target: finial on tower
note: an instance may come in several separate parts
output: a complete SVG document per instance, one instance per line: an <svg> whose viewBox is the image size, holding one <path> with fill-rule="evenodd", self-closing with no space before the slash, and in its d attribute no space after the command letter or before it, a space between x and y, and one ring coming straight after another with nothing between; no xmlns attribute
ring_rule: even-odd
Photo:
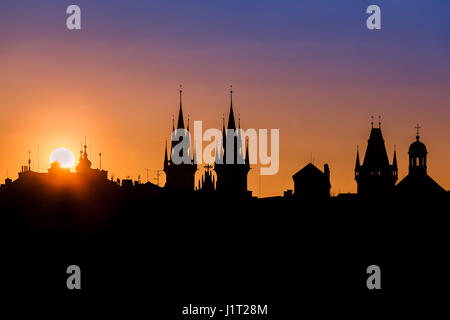
<svg viewBox="0 0 450 320"><path fill-rule="evenodd" d="M416 139L419 140L420 136L419 137L420 129L421 128L419 124L417 124L416 127L415 127L417 131L416 132Z"/></svg>
<svg viewBox="0 0 450 320"><path fill-rule="evenodd" d="M84 154L86 158L87 156L87 139L85 135L84 151Z"/></svg>
<svg viewBox="0 0 450 320"><path fill-rule="evenodd" d="M371 119L371 126L373 129L374 123L374 117L372 114Z"/></svg>
<svg viewBox="0 0 450 320"><path fill-rule="evenodd" d="M230 105L232 109L233 103L233 92L232 85L230 85Z"/></svg>
<svg viewBox="0 0 450 320"><path fill-rule="evenodd" d="M381 128L381 116L378 116L379 120L378 125L379 123L379 128Z"/></svg>

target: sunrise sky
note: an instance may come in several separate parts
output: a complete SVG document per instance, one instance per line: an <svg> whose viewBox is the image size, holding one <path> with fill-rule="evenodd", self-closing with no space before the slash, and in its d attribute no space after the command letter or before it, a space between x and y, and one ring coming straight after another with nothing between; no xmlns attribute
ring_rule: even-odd
<svg viewBox="0 0 450 320"><path fill-rule="evenodd" d="M111 1L41 1L1 0L0 7L0 179L17 177L20 166L26 164L29 149L32 153L32 169L37 170L37 146L40 146L40 171L48 170L50 152L59 147L70 148L77 160L81 142L86 135L93 166L98 167L98 152L102 153L102 167L119 178L129 177L146 179L146 168L150 168L150 179L154 182L154 171L163 167L164 139L170 136L172 117L178 111L178 84L184 85L184 111L193 120L203 120L203 127L221 128L222 114L229 111L228 86L233 84L235 112L240 114L243 128L280 128L280 170L276 176L263 176L261 180L261 196L280 195L285 190L293 187L291 176L309 162L311 157L320 169L327 162L331 168L332 193L356 192L353 169L357 144L364 155L370 128L370 115L382 115L382 128L390 160L396 143L400 178L407 174L407 149L414 140L416 122L421 124L421 136L429 151L429 174L447 190L450 185L450 1L401 0L391 1L271 0ZM370 31L365 27L366 9L369 4L379 4L382 14L382 30ZM66 30L66 7L71 4L80 5L82 13L82 31ZM259 195L259 169L249 172L249 188Z"/></svg>

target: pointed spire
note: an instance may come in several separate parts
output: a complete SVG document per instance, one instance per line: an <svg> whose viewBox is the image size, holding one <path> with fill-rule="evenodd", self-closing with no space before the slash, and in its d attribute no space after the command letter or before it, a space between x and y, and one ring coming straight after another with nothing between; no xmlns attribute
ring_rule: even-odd
<svg viewBox="0 0 450 320"><path fill-rule="evenodd" d="M356 163L355 167L358 168L360 167L360 163L359 150L359 146L357 146L357 152Z"/></svg>
<svg viewBox="0 0 450 320"><path fill-rule="evenodd" d="M184 129L184 124L182 108L182 85L180 85L180 91L179 89L180 94L180 98L179 113L178 118L177 129Z"/></svg>
<svg viewBox="0 0 450 320"><path fill-rule="evenodd" d="M168 163L168 156L167 143L167 139L165 139L165 153L164 164Z"/></svg>
<svg viewBox="0 0 450 320"><path fill-rule="evenodd" d="M393 165L394 169L397 169L397 162L396 149L396 145L394 145L394 152L393 161Z"/></svg>
<svg viewBox="0 0 450 320"><path fill-rule="evenodd" d="M222 146L225 151L226 143L226 137L225 120L225 116L223 113L222 118L223 125L222 140Z"/></svg>
<svg viewBox="0 0 450 320"><path fill-rule="evenodd" d="M236 129L235 118L234 120L233 103L233 93L232 86L230 86L230 111L229 116L227 129L231 129L235 130Z"/></svg>

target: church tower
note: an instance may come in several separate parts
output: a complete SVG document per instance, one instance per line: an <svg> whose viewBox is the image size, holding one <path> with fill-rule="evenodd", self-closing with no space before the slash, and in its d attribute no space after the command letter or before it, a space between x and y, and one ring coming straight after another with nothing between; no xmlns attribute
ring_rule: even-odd
<svg viewBox="0 0 450 320"><path fill-rule="evenodd" d="M91 171L91 162L88 158L87 149L86 139L85 141L84 148L84 153L81 149L80 152L79 164L76 167L77 174L78 173L90 173Z"/></svg>
<svg viewBox="0 0 450 320"><path fill-rule="evenodd" d="M420 128L418 124L416 128L417 130L416 141L411 144L408 151L409 157L409 175L423 176L427 175L427 149L424 143L420 142L419 130Z"/></svg>
<svg viewBox="0 0 450 320"><path fill-rule="evenodd" d="M225 131L225 120L223 120L223 134L222 145L217 148L214 169L217 175L216 190L223 193L236 193L248 195L247 184L247 176L250 169L248 150L248 144L247 147L245 156L242 144L242 139L240 129L240 119L236 130L236 126L233 108L233 91L230 89L230 108L227 126Z"/></svg>
<svg viewBox="0 0 450 320"><path fill-rule="evenodd" d="M165 146L164 165L164 170L166 177L166 181L165 188L171 191L178 191L187 192L194 191L195 185L195 174L197 170L197 166L191 154L191 144L189 132L189 118L187 122L187 129L185 130L184 120L182 108L182 87L180 86L179 95L180 93L179 112L176 130L173 120L170 154L169 158L167 147L167 141ZM189 163L176 163L173 161L175 153L175 147L181 143L187 143L188 147L187 155L183 155L183 148L176 156L182 158L185 156L189 158ZM178 142L174 137L179 137Z"/></svg>
<svg viewBox="0 0 450 320"><path fill-rule="evenodd" d="M372 122L372 127L363 163L364 164L360 165L359 150L357 152L355 170L355 179L357 183L358 195L362 197L377 197L388 196L393 192L395 184L398 178L398 173L396 151L394 151L393 164L389 164L388 156L386 150L384 141L381 130L381 122L379 122L379 128L373 128L373 120Z"/></svg>
<svg viewBox="0 0 450 320"><path fill-rule="evenodd" d="M427 174L427 155L428 153L425 144L420 141L419 130L421 126L417 125L416 141L411 144L408 151L409 157L409 174L401 181L397 184L396 189L397 194L401 197L408 197L413 199L416 201L422 201L430 197L446 195L446 190L444 189Z"/></svg>

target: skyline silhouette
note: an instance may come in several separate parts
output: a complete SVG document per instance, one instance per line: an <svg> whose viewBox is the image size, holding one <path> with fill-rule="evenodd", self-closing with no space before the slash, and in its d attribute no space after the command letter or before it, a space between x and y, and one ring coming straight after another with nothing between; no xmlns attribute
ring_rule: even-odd
<svg viewBox="0 0 450 320"><path fill-rule="evenodd" d="M401 2L383 1L379 2L390 14L382 17L387 28L374 33L365 27L365 3L350 1L344 5L330 1L325 4L310 2L306 6L292 1L281 6L275 2L231 1L222 5L215 3L190 4L175 0L177 10L165 2L134 1L129 7L116 0L110 0L107 11L102 4L83 0L78 3L90 17L80 32L68 33L64 21L65 9L49 0L23 5L22 1L7 1L0 12L2 28L0 62L2 66L1 90L0 149L5 151L0 160L0 181L5 180L7 169L13 178L27 158L27 151L31 149L33 168L37 165L37 147L40 146L40 171L48 169L48 155L58 147L68 148L77 156L80 138L89 137L88 150L94 166L99 167L99 152L103 153L102 166L118 177L146 177L146 168L150 169L150 180L161 167L160 154L171 128L171 116L177 114L178 97L176 91L179 83L185 84L184 104L191 120L202 119L205 128L222 128L222 114L228 113L227 85L234 84L235 102L245 128L279 128L282 142L280 149L281 167L278 175L260 179L262 196L280 195L283 190L293 188L291 175L312 159L319 169L327 162L333 171L331 193L356 192L353 173L356 145L365 146L368 134L368 117L382 115L387 151L391 156L396 143L400 180L408 174L408 149L413 128L419 121L423 129L422 136L430 152L429 174L446 189L450 188L450 174L447 165L450 161L449 101L450 67L449 22L446 14L450 9L450 3L410 1L406 10ZM258 167L248 173L249 189L259 191ZM425 21L421 27L410 26L415 16ZM433 12L424 17L422 12Z"/></svg>
<svg viewBox="0 0 450 320"><path fill-rule="evenodd" d="M450 18L450 0L379 0L374 4L364 1L186 0L78 0L70 4L59 0L1 0L0 5L0 236L2 240L1 286L6 306L21 305L12 311L51 312L66 297L69 305L62 314L82 309L84 301L104 314L123 307L131 320L148 314L155 319L182 319L181 306L250 303L268 305L268 315L242 317L286 320L312 313L326 319L354 313L358 319L396 312L437 311L447 286L450 263L445 253L450 241L446 212L450 199ZM76 266L81 272L81 289L70 288L68 269ZM370 8L381 14L381 29L370 29ZM370 287L370 270L381 272L381 289ZM245 130L245 146L230 130ZM208 133L222 141L213 153ZM79 15L80 29L69 28ZM186 129L195 132L188 143Z"/></svg>
<svg viewBox="0 0 450 320"><path fill-rule="evenodd" d="M184 121L182 89L180 84L177 123L172 118L172 130L169 149L165 141L163 170L156 169L158 182L153 189L158 190L159 187L170 192L217 191L221 193L240 193L249 196L260 194L259 190L250 190L247 185L247 174L251 169L247 142L245 150L241 145L239 137L235 135L233 139L234 155L234 164L226 164L226 131L241 128L241 120L239 115L237 125L233 108L233 91L230 89L230 104L227 123L223 117L222 130L223 138L221 147L215 150L215 156L214 167L207 163L205 168L196 164L195 149L192 144L193 136L188 142L188 158L191 159L189 164L177 164L173 162L174 148L188 136L182 136L178 142L176 137L178 129L189 132L190 120ZM392 165L389 161L381 128L382 123L379 115L378 127L374 126L372 115L370 135L362 164L360 160L359 147L357 149L354 176L357 186L357 191L355 195L362 198L392 195L400 193L405 196L415 193L419 194L450 193L433 180L427 173L427 149L424 143L420 141L419 131L421 127L416 124L416 140L409 146L409 174L403 178L397 188L398 173L399 169L396 147L394 151ZM323 173L315 166L311 157L311 162L293 176L294 188L281 190L285 198L293 194L297 200L301 198L296 190L302 190L301 194L307 192L313 198L327 198L331 196L339 198L345 195L351 195L349 191L336 194L330 194L331 184L329 164L325 163ZM109 180L125 188L146 183L139 178L134 180L130 177L120 177L110 174L105 170L92 168L92 162L88 157L87 138L81 148L78 163L75 168L75 173L93 175L105 180ZM18 173L18 179L5 178L3 189L27 175L42 176L37 170L32 171L31 162L31 151L28 151L27 165L23 165ZM52 162L47 170L54 178L64 173L70 174L70 168L62 168L59 161ZM165 181L163 185L159 185L159 171L165 172ZM320 175L325 175L324 186L319 188L321 178ZM314 191L322 195L313 195ZM101 152L99 162L101 167ZM199 166L201 169L196 176ZM240 157L242 162L237 161Z"/></svg>

